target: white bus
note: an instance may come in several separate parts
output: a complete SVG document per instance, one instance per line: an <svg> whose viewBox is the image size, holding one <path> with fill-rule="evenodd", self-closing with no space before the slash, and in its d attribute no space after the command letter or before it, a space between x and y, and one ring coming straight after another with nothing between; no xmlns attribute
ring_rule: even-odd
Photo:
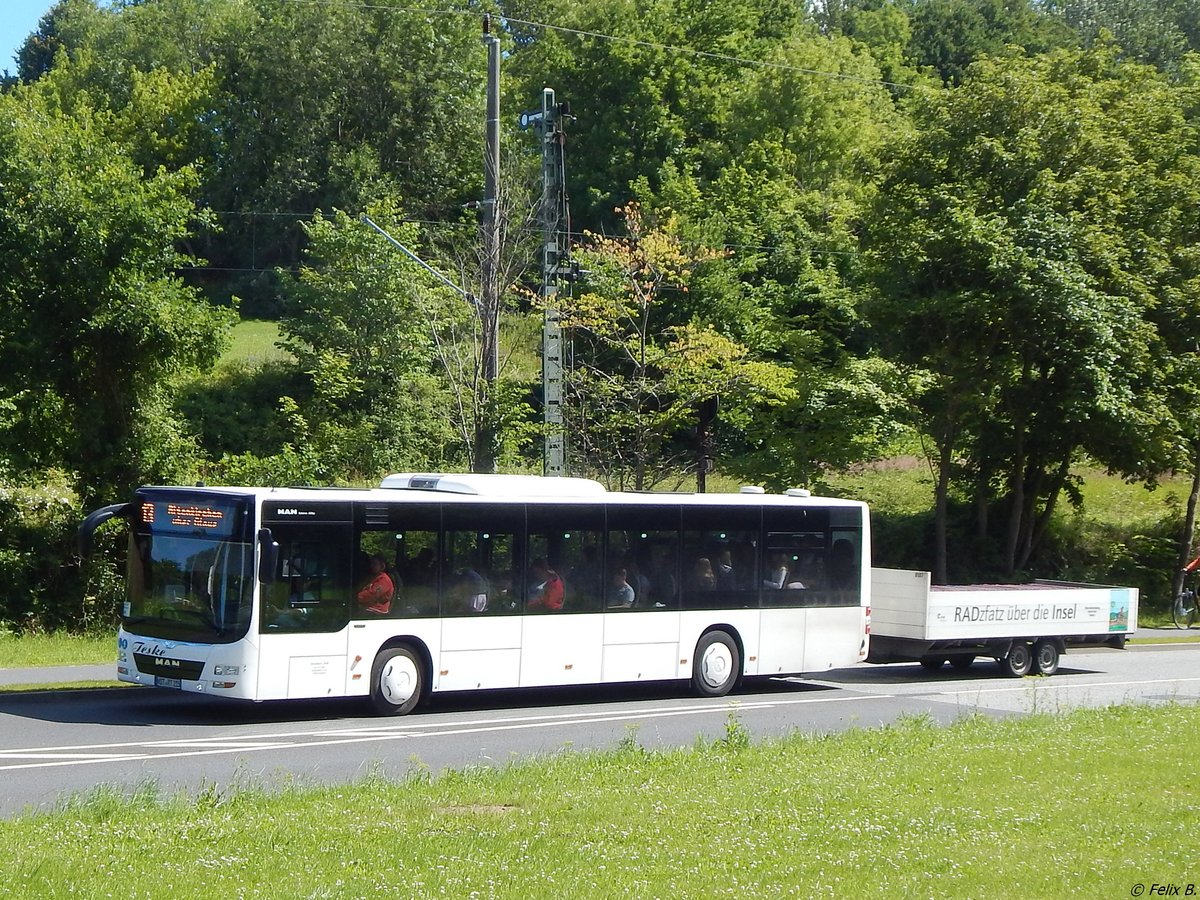
<svg viewBox="0 0 1200 900"><path fill-rule="evenodd" d="M98 509L79 527L82 554L99 524L118 515L129 521L127 588L118 638L118 678L125 682L256 701L332 697L367 697L382 714L407 714L429 693L685 679L703 696L724 696L745 678L816 672L860 662L868 655L870 544L868 511L861 502L813 498L800 489L773 496L753 487L736 494L616 493L585 479L498 475L396 474L374 489L142 487L131 502Z"/></svg>

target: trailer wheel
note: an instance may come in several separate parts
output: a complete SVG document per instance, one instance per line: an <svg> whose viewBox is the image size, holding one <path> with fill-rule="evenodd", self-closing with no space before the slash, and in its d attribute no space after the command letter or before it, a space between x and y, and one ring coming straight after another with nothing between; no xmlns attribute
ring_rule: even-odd
<svg viewBox="0 0 1200 900"><path fill-rule="evenodd" d="M703 696L723 696L729 693L737 683L741 675L740 653L734 640L727 632L717 630L706 633L700 639L695 650L691 683L695 692Z"/></svg>
<svg viewBox="0 0 1200 900"><path fill-rule="evenodd" d="M965 656L958 656L950 658L950 663L953 668L961 671L969 669L972 665L975 659L975 655L969 655Z"/></svg>
<svg viewBox="0 0 1200 900"><path fill-rule="evenodd" d="M1053 640L1042 639L1035 643L1033 651L1034 663L1039 674L1046 676L1054 675L1058 671L1060 655L1057 646Z"/></svg>
<svg viewBox="0 0 1200 900"><path fill-rule="evenodd" d="M1012 644L1007 655L999 661L1004 674L1013 677L1022 677L1029 674L1033 666L1033 658L1030 645L1022 641L1017 641Z"/></svg>
<svg viewBox="0 0 1200 900"><path fill-rule="evenodd" d="M412 648L403 645L383 650L377 657L372 669L371 702L376 711L388 715L404 715L412 711L421 700L425 685L425 671L421 660Z"/></svg>
<svg viewBox="0 0 1200 900"><path fill-rule="evenodd" d="M945 658L939 657L922 657L919 661L921 667L928 671L935 672L940 670L945 662Z"/></svg>

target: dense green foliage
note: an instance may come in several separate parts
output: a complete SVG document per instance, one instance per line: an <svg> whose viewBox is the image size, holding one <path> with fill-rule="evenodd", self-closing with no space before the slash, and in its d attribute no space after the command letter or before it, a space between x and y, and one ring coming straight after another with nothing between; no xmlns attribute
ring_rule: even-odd
<svg viewBox="0 0 1200 900"><path fill-rule="evenodd" d="M538 143L516 128L516 111L536 108L545 84L573 106L565 148L574 250L586 273L563 299L569 346L570 468L621 486L679 482L712 457L720 473L777 487L814 483L921 442L937 473L928 495L931 526L909 545L945 580L1072 570L1062 499L1079 504L1078 467L1086 462L1148 484L1172 471L1195 477L1191 501L1164 515L1134 569L1174 569L1190 547L1200 480L1200 429L1193 420L1200 379L1200 21L1188 0L843 0L815 5L793 0L517 0L486 5L504 44L502 123L506 148L499 314L535 351L536 237L519 198L537 195ZM463 205L481 196L485 63L478 7L419 10L395 0L364 5L263 0L60 0L25 44L0 100L0 478L18 492L63 491L77 513L146 481L369 482L390 469L540 466L539 383L527 365L500 364L498 380L482 379L486 342L470 299L483 296L478 235ZM46 524L41 538L6 528L0 580L10 586L0 620L47 623L36 598L59 590L36 559L66 545L66 526ZM278 321L285 351L265 363L214 368L235 313ZM451 292L359 219L366 212L468 294ZM69 566L67 594L92 596L91 581Z"/></svg>

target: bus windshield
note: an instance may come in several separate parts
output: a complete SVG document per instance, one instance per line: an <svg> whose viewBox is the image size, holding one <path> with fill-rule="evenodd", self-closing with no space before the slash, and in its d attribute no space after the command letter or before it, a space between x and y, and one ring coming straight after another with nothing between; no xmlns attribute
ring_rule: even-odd
<svg viewBox="0 0 1200 900"><path fill-rule="evenodd" d="M128 555L127 597L122 618L126 628L144 636L204 643L225 643L240 639L248 631L254 596L254 544L248 540L246 521L249 506L239 499L225 498L218 500L140 495Z"/></svg>

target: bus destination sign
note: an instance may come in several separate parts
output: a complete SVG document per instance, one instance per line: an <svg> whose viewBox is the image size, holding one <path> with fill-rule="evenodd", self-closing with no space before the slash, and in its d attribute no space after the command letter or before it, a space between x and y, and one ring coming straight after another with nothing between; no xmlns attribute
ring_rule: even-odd
<svg viewBox="0 0 1200 900"><path fill-rule="evenodd" d="M202 535L224 538L240 532L244 526L243 517L237 514L243 506L237 501L221 499L212 500L206 499L151 497L144 496L141 500L138 518L141 525L156 533L168 533Z"/></svg>
<svg viewBox="0 0 1200 900"><path fill-rule="evenodd" d="M203 506L168 503L165 508L171 525L182 528L192 527L198 529L209 530L220 528L225 519L225 512L221 510Z"/></svg>
<svg viewBox="0 0 1200 900"><path fill-rule="evenodd" d="M225 511L206 506L172 503L158 504L143 502L141 512L141 519L144 524L159 524L184 529L211 530L220 528L224 522L226 515ZM160 522L157 510L158 506L164 507L165 516Z"/></svg>

